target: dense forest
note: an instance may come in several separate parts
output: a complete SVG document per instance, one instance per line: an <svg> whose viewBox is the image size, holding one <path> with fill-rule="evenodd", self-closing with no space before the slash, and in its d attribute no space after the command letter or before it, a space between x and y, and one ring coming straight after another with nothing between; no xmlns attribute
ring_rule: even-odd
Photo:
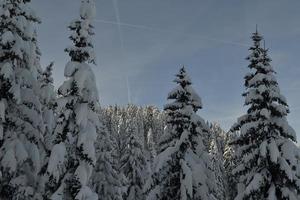
<svg viewBox="0 0 300 200"><path fill-rule="evenodd" d="M68 24L70 44L65 50L69 58L64 71L65 81L55 90L52 71L55 66L53 62L45 67L41 66L42 53L39 48L36 27L41 21L32 9L30 0L0 0L0 190L0 199L9 200L226 200L300 200L300 152L296 144L296 133L288 123L286 117L289 112L287 101L280 91L267 49L263 44L264 38L257 30L251 35L252 42L247 59L249 71L244 78L244 95L247 112L237 120L230 130L224 131L216 122L209 122L200 116L203 105L200 97L194 89L186 67L181 67L174 78L174 89L168 93L163 111L154 106L143 107L134 105L101 107L96 82L96 78L91 66L95 64L95 55L93 41L94 30L93 21L95 17L96 9L94 0L82 0L78 17Z"/></svg>

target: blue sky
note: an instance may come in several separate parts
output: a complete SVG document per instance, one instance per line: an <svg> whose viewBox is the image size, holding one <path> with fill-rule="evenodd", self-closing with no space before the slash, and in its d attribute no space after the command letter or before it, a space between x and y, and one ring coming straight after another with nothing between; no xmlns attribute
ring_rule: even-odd
<svg viewBox="0 0 300 200"><path fill-rule="evenodd" d="M105 0L96 0L98 10L95 25L95 45L98 65L93 67L97 80L102 105L134 103L140 105L156 105L161 108L166 102L167 93L175 86L172 81L180 66L185 65L193 81L195 89L203 99L204 108L198 113L205 119L218 122L227 130L245 110L243 106L244 100L241 95L244 90L243 85L243 77L248 71L245 58L248 54L248 48L251 43L250 37L257 23L259 30L264 37L276 71L282 94L286 96L291 112L288 117L290 123L299 134L300 132L300 70L299 66L300 40L300 1L262 0L243 1L237 0L220 1L216 0ZM43 54L42 59L43 66L54 60L55 64L54 75L56 86L64 80L63 70L68 58L63 49L71 43L68 39L69 33L66 27L71 20L78 16L79 0L33 0L33 6L42 20L42 24L38 26L40 46Z"/></svg>

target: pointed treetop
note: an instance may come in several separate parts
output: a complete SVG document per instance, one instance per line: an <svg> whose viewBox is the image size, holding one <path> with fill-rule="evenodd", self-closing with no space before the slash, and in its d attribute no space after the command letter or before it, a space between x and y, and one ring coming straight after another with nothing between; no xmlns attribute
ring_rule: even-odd
<svg viewBox="0 0 300 200"><path fill-rule="evenodd" d="M202 108L202 103L201 99L191 86L192 84L191 80L187 73L184 66L180 68L179 73L175 75L176 77L174 81L174 82L178 84L178 86L171 91L168 95L168 99L170 100L172 99L176 101L174 102L166 105L165 108L166 109L182 108L182 105L191 105L195 111Z"/></svg>
<svg viewBox="0 0 300 200"><path fill-rule="evenodd" d="M255 46L260 46L260 41L264 39L263 38L258 31L257 24L256 25L256 31L254 33L253 32L251 37L255 43Z"/></svg>
<svg viewBox="0 0 300 200"><path fill-rule="evenodd" d="M186 72L185 67L184 65L183 65L180 70L181 71L182 71Z"/></svg>
<svg viewBox="0 0 300 200"><path fill-rule="evenodd" d="M176 80L175 78L174 82L181 84L183 87L187 85L191 85L192 84L191 80L186 71L185 66L182 66L179 71L179 73L174 76L176 76Z"/></svg>
<svg viewBox="0 0 300 200"><path fill-rule="evenodd" d="M94 50L93 38L91 37L94 35L92 22L95 17L96 13L96 8L94 0L82 0L80 10L80 19L73 20L68 27L73 33L69 37L73 43L73 45L66 48L65 50L69 55L71 57L71 61L76 62L83 63L87 62L88 63L96 64L96 56Z"/></svg>
<svg viewBox="0 0 300 200"><path fill-rule="evenodd" d="M93 20L96 16L96 8L95 1L93 0L83 0L81 1L80 14L81 18L84 19Z"/></svg>

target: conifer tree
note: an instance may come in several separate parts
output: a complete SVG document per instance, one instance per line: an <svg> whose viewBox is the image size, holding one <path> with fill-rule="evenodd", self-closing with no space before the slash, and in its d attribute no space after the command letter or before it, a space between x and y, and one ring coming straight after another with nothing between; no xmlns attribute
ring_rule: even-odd
<svg viewBox="0 0 300 200"><path fill-rule="evenodd" d="M210 136L209 142L210 146L211 147L212 147L211 144L212 140L215 140L217 145L220 152L218 153L223 154L224 152L224 151L228 135L221 127L218 123L214 122L212 123L210 123L210 132L211 132L209 136Z"/></svg>
<svg viewBox="0 0 300 200"><path fill-rule="evenodd" d="M128 146L122 159L122 170L124 173L128 181L127 190L124 199L129 200L144 200L145 196L143 192L143 187L145 183L145 181L147 177L147 165L146 160L144 156L143 147L140 140L138 140L136 135L135 134L131 134L128 141Z"/></svg>
<svg viewBox="0 0 300 200"><path fill-rule="evenodd" d="M225 171L223 165L223 155L221 152L220 147L216 138L216 137L212 139L210 146L210 154L212 166L212 169L214 173L216 187L214 191L215 192L214 194L217 198L218 199L225 199Z"/></svg>
<svg viewBox="0 0 300 200"><path fill-rule="evenodd" d="M116 170L113 162L112 151L113 145L109 133L103 123L98 130L98 136L96 144L96 149L97 161L92 178L92 184L94 188L98 195L98 200L122 200L122 183L119 175ZM101 118L100 121L104 121Z"/></svg>
<svg viewBox="0 0 300 200"><path fill-rule="evenodd" d="M234 175L232 171L236 167L237 161L236 151L235 148L236 148L232 143L234 140L237 134L235 133L229 132L228 135L225 139L225 144L223 156L223 164L225 172L225 183L226 198L227 200L231 200L234 199L237 194L237 179L236 175Z"/></svg>
<svg viewBox="0 0 300 200"><path fill-rule="evenodd" d="M226 190L225 187L227 183L226 184L226 179L223 156L225 147L225 143L227 136L227 135L222 129L218 123L214 122L213 123L209 123L210 131L210 133L207 138L206 138L209 143L209 151L211 159L211 163L212 169L214 173L216 187L215 188L215 196L219 199L225 199L226 194Z"/></svg>
<svg viewBox="0 0 300 200"><path fill-rule="evenodd" d="M47 193L45 198L53 199L74 200L98 200L97 194L92 191L88 185L96 162L95 149L94 144L97 137L97 130L99 127L99 121L97 111L99 110L98 95L94 73L88 63L95 63L94 51L92 41L93 30L92 21L95 16L95 2L92 0L84 0L81 2L80 15L80 19L72 21L68 28L73 32L70 37L74 45L65 49L72 60L66 64L64 74L67 79L58 89L58 114L57 125L54 132L55 136L54 143L47 168L47 172L49 179L46 189Z"/></svg>
<svg viewBox="0 0 300 200"><path fill-rule="evenodd" d="M130 128L128 122L127 124L128 120L123 116L118 116L118 119L117 132L114 138L115 140L115 151L114 153L116 157L117 162L116 164L118 172L120 173L122 172L121 167L121 161L126 150L127 146L127 138L129 137L128 133Z"/></svg>
<svg viewBox="0 0 300 200"><path fill-rule="evenodd" d="M41 21L30 7L30 0L4 0L0 2L0 95L0 176L0 199L21 199L25 200L34 199L41 199L38 183L39 178L38 174L41 168L42 162L41 156L42 148L44 127L42 118L41 107L38 94L40 86L37 80L37 66L35 62L37 55L36 35L33 26Z"/></svg>
<svg viewBox="0 0 300 200"><path fill-rule="evenodd" d="M155 145L154 141L152 128L150 128L147 135L147 145L145 146L149 147L147 149L148 153L147 157L148 163L150 170L151 171L152 171L153 165L152 165L157 154L156 153Z"/></svg>
<svg viewBox="0 0 300 200"><path fill-rule="evenodd" d="M186 200L190 199L197 200L202 200L213 199L213 192L212 183L208 180L208 176L212 175L210 168L209 156L202 141L202 136L208 132L208 128L203 119L196 114L197 110L202 108L201 98L196 94L191 85L192 83L183 66L176 76L175 82L179 85L168 94L168 99L173 101L167 104L164 108L166 115L166 121L167 125L164 134L161 139L159 145L159 152L155 161L156 165L151 177L147 182L145 189L147 196L147 200Z"/></svg>
<svg viewBox="0 0 300 200"><path fill-rule="evenodd" d="M56 99L53 82L52 72L54 63L52 61L45 69L42 73L41 82L41 89L40 93L42 106L42 110L45 127L44 140L45 147L48 152L50 152L52 148L53 142L53 132L56 125L55 112Z"/></svg>
<svg viewBox="0 0 300 200"><path fill-rule="evenodd" d="M268 55L268 50L261 47L262 36L256 31L252 36L254 44L250 49L250 55L246 58L250 62L249 67L252 71L245 76L245 83L246 91L243 95L245 98L245 104L248 108L247 113L238 119L237 123L231 129L240 132L239 136L235 139L234 143L237 149L238 162L236 167L233 171L233 174L238 176L238 193L235 200L258 199L262 200L267 199L275 199L294 200L299 199L300 190L299 157L299 151L295 145L296 139L296 133L288 123L286 117L289 112L289 109L285 98L281 93L276 79L274 75L275 71L270 64L271 60Z"/></svg>

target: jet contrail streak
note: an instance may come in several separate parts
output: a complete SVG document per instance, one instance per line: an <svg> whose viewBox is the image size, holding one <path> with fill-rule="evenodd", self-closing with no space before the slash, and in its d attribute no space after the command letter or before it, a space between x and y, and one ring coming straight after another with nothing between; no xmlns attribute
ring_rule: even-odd
<svg viewBox="0 0 300 200"><path fill-rule="evenodd" d="M111 23L109 24L113 24L117 25L119 34L119 38L121 45L121 59L124 59L125 49L123 34L122 29L122 24L120 18L118 3L118 0L112 0L113 2L114 9L115 13L116 21L115 23ZM131 92L128 78L128 74L126 77L127 94L128 98L128 103L131 104ZM108 21L106 21L96 20L96 22L108 23Z"/></svg>
<svg viewBox="0 0 300 200"><path fill-rule="evenodd" d="M122 55L124 52L124 42L122 29L121 24L122 24L120 18L118 3L118 0L113 0L114 9L116 18L116 23L115 23L118 27L119 37L121 45ZM122 56L124 56L123 54Z"/></svg>
<svg viewBox="0 0 300 200"><path fill-rule="evenodd" d="M94 21L96 21L96 22L109 24L113 24L119 26L120 40L122 39L123 42L122 32L120 32L121 28L121 26L125 26L131 28L141 29L146 30L159 32L168 33L175 33L177 32L175 31L163 29L155 28L142 25L138 25L134 24L124 23L116 21L102 20L98 20L100 19ZM178 34L187 36L192 37L199 38L205 40L217 42L227 44L236 45L245 47L249 47L250 45L248 44L236 42L221 40L216 38L212 38L194 34L185 34L177 33Z"/></svg>

